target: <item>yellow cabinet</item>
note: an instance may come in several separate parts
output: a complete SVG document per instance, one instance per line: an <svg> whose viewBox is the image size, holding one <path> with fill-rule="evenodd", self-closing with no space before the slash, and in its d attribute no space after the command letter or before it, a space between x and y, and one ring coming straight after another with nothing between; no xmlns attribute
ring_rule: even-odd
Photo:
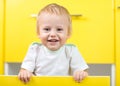
<svg viewBox="0 0 120 86"><path fill-rule="evenodd" d="M114 63L114 14L113 7L114 9L114 4L112 0L79 0L80 1L75 3L79 4L78 7L78 8L82 16L78 18L77 17L73 17L73 32L72 39L70 39L70 42L75 43L77 46L78 44L79 49L84 57L88 63Z"/></svg>
<svg viewBox="0 0 120 86"><path fill-rule="evenodd" d="M120 78L120 0L116 0L115 13L116 11L115 15L116 13L115 18L116 22L115 20L116 30L115 34L116 32L116 43L115 41L116 45L116 86L120 86L120 80L119 82Z"/></svg>
<svg viewBox="0 0 120 86"><path fill-rule="evenodd" d="M3 74L3 19L4 15L3 17L4 9L3 11L4 6L3 8L4 5L3 0L0 0L0 74Z"/></svg>
<svg viewBox="0 0 120 86"><path fill-rule="evenodd" d="M31 42L40 40L37 38L36 31L36 18L34 18L34 14L37 14L39 10L49 3L58 3L67 7L69 11L70 10L72 14L78 13L79 15L80 13L80 12L78 8L79 6L78 2L76 1L62 0L64 1L56 0L43 0L45 1L39 0L35 0L37 1L31 0L30 1L24 0L7 0L6 3L6 37L5 54L6 52L5 61L8 62L20 62L22 61Z"/></svg>
<svg viewBox="0 0 120 86"><path fill-rule="evenodd" d="M57 3L62 5L66 7L70 12L72 16L73 22L73 32L71 37L68 41L68 43L72 43L76 44L79 48L80 51L85 59L88 63L114 63L114 29L113 16L114 18L113 11L113 6L112 0L34 0L6 0L6 28L5 53L5 61L8 62L21 62L23 59L30 43L34 41L39 41L36 34L36 18L33 18L35 13L36 15L40 9L44 6L49 3Z"/></svg>

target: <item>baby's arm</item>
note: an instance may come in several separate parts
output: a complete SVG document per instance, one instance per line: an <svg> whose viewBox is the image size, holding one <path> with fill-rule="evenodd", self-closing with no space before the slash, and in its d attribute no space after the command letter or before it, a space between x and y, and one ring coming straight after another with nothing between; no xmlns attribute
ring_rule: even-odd
<svg viewBox="0 0 120 86"><path fill-rule="evenodd" d="M71 60L70 64L73 75L75 81L80 82L86 77L88 76L88 74L86 70L89 68L85 61L82 57L78 49L76 48L78 47L72 46L71 56L70 54L71 58Z"/></svg>
<svg viewBox="0 0 120 86"><path fill-rule="evenodd" d="M19 72L18 77L21 81L25 83L29 82L31 77L33 74L33 73L25 69L21 68Z"/></svg>
<svg viewBox="0 0 120 86"><path fill-rule="evenodd" d="M18 75L18 78L25 83L29 82L31 77L33 74L35 67L36 62L35 64L37 55L37 50L39 46L39 45L35 43L34 43L32 44L31 44L24 59L22 63L21 68Z"/></svg>

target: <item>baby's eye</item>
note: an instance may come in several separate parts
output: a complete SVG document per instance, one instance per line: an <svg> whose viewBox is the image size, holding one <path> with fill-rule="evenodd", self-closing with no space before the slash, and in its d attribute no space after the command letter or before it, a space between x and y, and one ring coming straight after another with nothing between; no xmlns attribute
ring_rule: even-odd
<svg viewBox="0 0 120 86"><path fill-rule="evenodd" d="M50 28L44 28L45 31L50 31Z"/></svg>
<svg viewBox="0 0 120 86"><path fill-rule="evenodd" d="M63 29L61 28L57 28L57 31L63 31Z"/></svg>

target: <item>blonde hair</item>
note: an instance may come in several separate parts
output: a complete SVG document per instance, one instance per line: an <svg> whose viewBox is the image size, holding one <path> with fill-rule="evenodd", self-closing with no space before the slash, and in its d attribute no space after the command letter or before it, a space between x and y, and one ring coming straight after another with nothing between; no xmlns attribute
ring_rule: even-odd
<svg viewBox="0 0 120 86"><path fill-rule="evenodd" d="M41 15L39 14L46 13L58 15L62 15L65 16L68 20L69 25L68 26L68 35L72 34L71 33L72 27L71 21L72 23L71 18L71 17L67 9L62 6L61 6L57 4L54 3L50 4L46 6L42 9L41 10L38 14L37 20L37 33L39 33L39 25L38 21L39 23L39 18L38 17Z"/></svg>

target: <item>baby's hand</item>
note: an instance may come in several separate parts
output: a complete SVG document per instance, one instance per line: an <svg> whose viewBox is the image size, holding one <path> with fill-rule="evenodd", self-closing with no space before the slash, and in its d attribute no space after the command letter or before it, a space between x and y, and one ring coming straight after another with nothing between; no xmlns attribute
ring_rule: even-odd
<svg viewBox="0 0 120 86"><path fill-rule="evenodd" d="M21 81L25 83L25 84L30 81L30 79L33 74L27 70L25 69L20 69L20 71L18 75L18 77Z"/></svg>
<svg viewBox="0 0 120 86"><path fill-rule="evenodd" d="M88 73L86 71L80 70L82 71L76 71L73 76L75 81L80 82L86 77L88 76Z"/></svg>

